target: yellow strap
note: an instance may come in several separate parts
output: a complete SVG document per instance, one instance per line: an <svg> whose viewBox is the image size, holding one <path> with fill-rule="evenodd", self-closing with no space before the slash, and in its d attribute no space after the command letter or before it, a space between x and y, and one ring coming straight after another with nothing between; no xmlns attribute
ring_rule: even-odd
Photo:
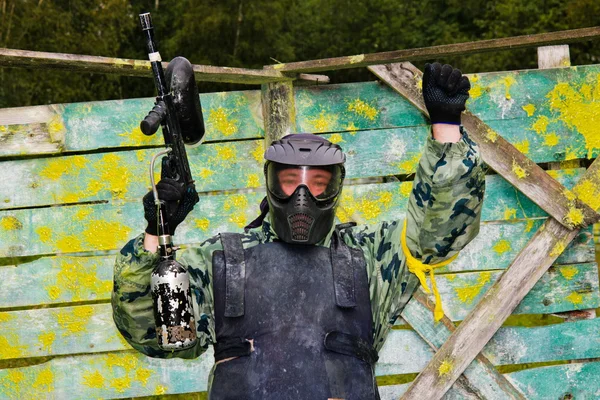
<svg viewBox="0 0 600 400"><path fill-rule="evenodd" d="M407 222L405 219L401 237L401 246L409 271L417 276L426 294L431 292L425 278L425 273L429 272L432 287L435 300L434 318L435 322L440 321L444 315L441 299L436 283L434 275L434 269L445 266L455 260L458 255L458 253L446 260L436 264L425 264L413 257L406 243L406 238Z"/></svg>

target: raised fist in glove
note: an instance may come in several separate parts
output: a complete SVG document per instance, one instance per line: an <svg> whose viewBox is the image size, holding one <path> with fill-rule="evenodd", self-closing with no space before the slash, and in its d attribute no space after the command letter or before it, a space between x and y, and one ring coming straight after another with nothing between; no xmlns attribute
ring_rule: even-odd
<svg viewBox="0 0 600 400"><path fill-rule="evenodd" d="M159 199L163 204L165 217L167 220L169 228L169 234L173 235L177 226L181 223L192 210L194 206L199 200L194 184L191 184L186 187L174 179L163 177L156 186ZM157 236L158 232L157 209L152 190L143 197L144 213L148 224L145 230L146 233Z"/></svg>
<svg viewBox="0 0 600 400"><path fill-rule="evenodd" d="M461 121L461 114L465 109L465 104L469 96L470 83L468 78L462 75L461 71L449 65L442 65L436 62L432 64L426 63L423 78L423 95L425 104L430 116L431 124L439 123L460 125Z"/></svg>

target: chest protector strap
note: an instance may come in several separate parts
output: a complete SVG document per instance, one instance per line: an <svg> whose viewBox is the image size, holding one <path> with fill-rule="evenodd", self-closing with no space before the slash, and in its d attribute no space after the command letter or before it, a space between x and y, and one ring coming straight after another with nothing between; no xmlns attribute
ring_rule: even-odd
<svg viewBox="0 0 600 400"><path fill-rule="evenodd" d="M331 243L330 247L336 306L343 308L352 308L356 307L355 285L354 278L354 274L351 251L341 237L340 230L352 225L350 224L339 224L336 228L331 238Z"/></svg>
<svg viewBox="0 0 600 400"><path fill-rule="evenodd" d="M245 270L244 251L242 243L243 234L229 233L221 233L220 238L224 253L225 258L226 280L226 295L224 317L239 317L244 315L245 306L244 302L245 286Z"/></svg>

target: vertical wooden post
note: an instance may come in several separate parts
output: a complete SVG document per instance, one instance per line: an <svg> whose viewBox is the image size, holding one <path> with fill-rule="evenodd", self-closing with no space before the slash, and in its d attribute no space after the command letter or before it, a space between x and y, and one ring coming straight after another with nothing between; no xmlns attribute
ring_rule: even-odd
<svg viewBox="0 0 600 400"><path fill-rule="evenodd" d="M546 46L537 48L538 58L538 69L546 69L562 67L568 67L571 65L570 58L569 45L557 45L553 46Z"/></svg>
<svg viewBox="0 0 600 400"><path fill-rule="evenodd" d="M265 147L269 145L272 141L277 140L286 135L296 131L296 117L293 87L293 82L282 82L270 83L262 85L262 106L265 130Z"/></svg>

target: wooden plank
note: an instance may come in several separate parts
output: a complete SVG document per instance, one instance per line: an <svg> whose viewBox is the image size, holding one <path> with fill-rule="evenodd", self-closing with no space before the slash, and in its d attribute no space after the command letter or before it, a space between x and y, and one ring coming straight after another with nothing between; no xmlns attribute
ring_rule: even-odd
<svg viewBox="0 0 600 400"><path fill-rule="evenodd" d="M0 109L0 143L7 143L11 146L0 146L0 156L88 151L103 148L163 146L160 132L150 137L143 135L139 128L140 121L145 117L153 105L153 98L142 99L114 100L108 101ZM205 94L200 95L206 127L204 142L239 139L262 138L264 134L260 92L256 90ZM43 148L39 149L26 146L33 140L38 140L46 144Z"/></svg>
<svg viewBox="0 0 600 400"><path fill-rule="evenodd" d="M265 139L264 144L266 149L273 141L278 140L287 135L295 132L296 120L296 116L294 100L294 88L292 82L281 82L263 85L261 89L265 132Z"/></svg>
<svg viewBox="0 0 600 400"><path fill-rule="evenodd" d="M152 77L151 63L147 60L137 60L95 56L10 49L0 49L0 67L14 67L34 69L54 69L74 72L112 74L127 76ZM255 69L224 67L205 65L193 65L195 76L198 81L246 84L259 84L293 79L276 71L268 69ZM168 62L163 62L163 68L167 68Z"/></svg>
<svg viewBox="0 0 600 400"><path fill-rule="evenodd" d="M7 360L20 358L54 356L89 353L100 353L130 349L117 330L112 319L112 309L109 303L100 304L6 312L0 313L0 342L3 346L0 350L0 359ZM593 358L600 357L600 323L599 319L570 322L538 327L502 327L481 353L495 365L505 365ZM426 343L416 332L406 329L392 329L380 354L380 359L376 367L376 375L402 374L419 372L435 354L430 345ZM432 328L437 336L434 340L436 347L442 344L448 333L436 325ZM424 318L428 318L432 313L423 313Z"/></svg>
<svg viewBox="0 0 600 400"><path fill-rule="evenodd" d="M4 161L0 174L0 183L5 189L0 196L0 209L6 209L108 200L127 200L140 199L149 189L148 165L151 158L158 150L153 148L123 152L99 153L70 156ZM414 134L423 137L427 134L427 129L423 127L416 131L412 128L366 132L325 135L328 139L338 143L346 148L347 158L346 167L348 179L415 173L422 149L422 141L414 141ZM263 158L263 140L247 140L223 143L209 143L187 149L191 169L196 182L196 188L200 192L264 187ZM515 200L497 204L498 210L516 210L513 218L528 218L540 214L535 212L528 214L531 203L525 196L516 194ZM553 177L561 177L561 183L568 188L572 187L578 173L573 171L552 172ZM373 146L374 141L384 136L386 141L380 146ZM495 186L499 178L491 178L489 184ZM504 185L508 190L512 190L509 185ZM410 190L409 186L405 186L404 190Z"/></svg>
<svg viewBox="0 0 600 400"><path fill-rule="evenodd" d="M140 199L131 201L115 201L110 203L55 207L17 209L0 211L0 258L42 254L48 254L117 249L124 244L128 237L135 235L145 227ZM192 213L178 229L176 239L178 243L196 243L219 232L239 231L258 215L258 206L264 195L264 188L247 193L212 195L201 196L200 201ZM400 220L404 218L406 204L410 190L410 183L390 183L381 185L348 186L345 190L337 215L342 222L352 220L362 224L369 224L384 220ZM522 220L518 228L507 230L501 227L489 227L490 234L482 245L497 249L491 255L495 262L508 263L508 256L514 253L539 223L531 219L529 223ZM522 214L544 216L522 201L523 208L511 208L511 196L516 195L513 191L504 196L496 195L497 202L484 202L485 218L491 220L509 220ZM507 235L514 234L516 229L523 237ZM589 233L586 239L582 237L582 241L589 242ZM505 200L505 205L497 206Z"/></svg>
<svg viewBox="0 0 600 400"><path fill-rule="evenodd" d="M585 226L598 220L600 216L586 204L578 200L561 185L513 146L500 136L489 137L490 128L476 116L466 112L462 117L462 122L469 134L479 145L483 159L492 168L558 221L570 229ZM406 98L427 116L427 111L418 84L422 77L422 72L409 63L369 67L372 72Z"/></svg>
<svg viewBox="0 0 600 400"><path fill-rule="evenodd" d="M44 257L34 261L12 266L0 267L0 282L3 282L3 289L0 293L0 308L21 307L84 301L109 300L112 288L112 276L115 254L99 256L68 256ZM463 309L467 303L469 310L477 303L476 299L483 294L484 286L488 286L496 279L498 272L508 267L513 258L537 229L541 221L539 221L526 233L527 222L500 224L483 224L481 233L460 255L458 259L439 273L453 273L443 277L444 304L454 318L461 320L468 311L452 311ZM573 280L576 286L569 286L576 290L594 287L594 272L571 265L577 263L589 263L594 261L594 246L591 227L578 236L557 260L549 276L549 287L555 289L551 278L562 271ZM494 269L494 275L481 277L471 274L456 274L457 272L474 271L484 271ZM541 296L542 305L549 302L549 298ZM560 291L563 295L563 299L571 294ZM199 232L196 237L198 241L203 239ZM461 301L460 293L466 301ZM37 290L29 290L33 286ZM125 244L120 242L117 247Z"/></svg>
<svg viewBox="0 0 600 400"><path fill-rule="evenodd" d="M538 47L537 51L538 57L538 68L543 69L562 67L570 67L571 65L569 47L569 45L556 45L552 46L548 46Z"/></svg>
<svg viewBox="0 0 600 400"><path fill-rule="evenodd" d="M528 399L534 400L549 399L592 399L597 398L600 388L597 377L600 372L600 362L589 362L528 369L507 374L508 379L521 389ZM380 393L382 400L388 400L397 399L405 393L410 384L381 386ZM457 396L451 389L443 399L448 400L462 400L466 397Z"/></svg>
<svg viewBox="0 0 600 400"><path fill-rule="evenodd" d="M281 72L315 72L362 67L407 61L428 60L444 57L493 51L566 43L590 40L600 37L600 27L587 28L505 38L436 46L424 48L409 49L385 52L340 57L325 59L275 64L268 67Z"/></svg>

